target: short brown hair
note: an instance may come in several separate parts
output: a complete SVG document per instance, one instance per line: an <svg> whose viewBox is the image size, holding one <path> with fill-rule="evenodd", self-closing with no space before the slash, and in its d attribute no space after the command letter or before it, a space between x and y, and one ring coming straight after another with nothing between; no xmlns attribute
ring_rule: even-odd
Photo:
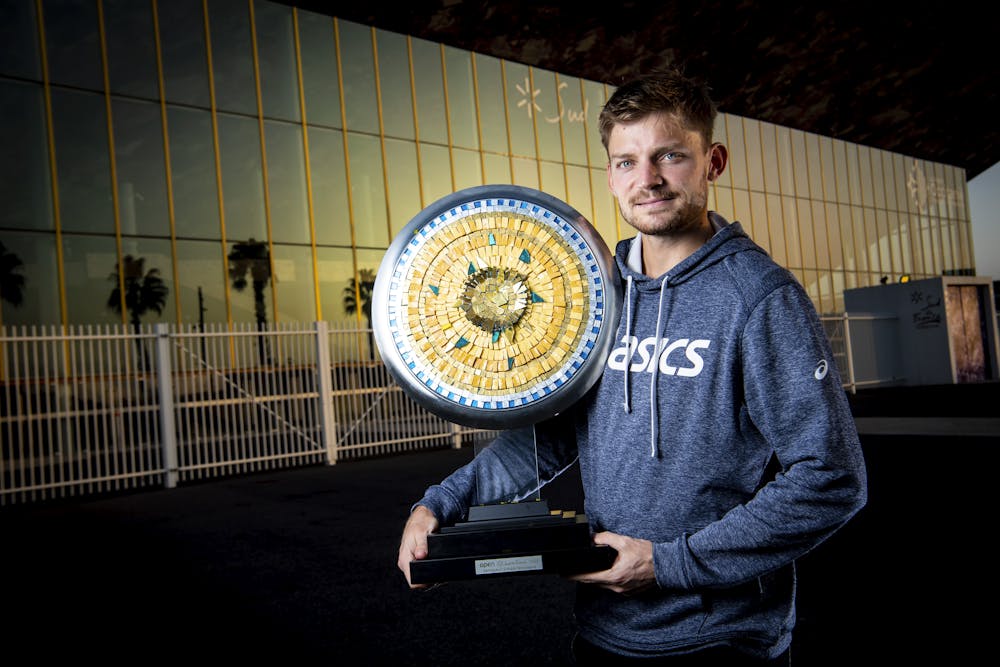
<svg viewBox="0 0 1000 667"><path fill-rule="evenodd" d="M605 104L599 116L599 129L602 143L607 151L611 131L615 125L639 120L653 113L663 112L676 115L687 126L698 132L705 142L706 148L712 144L714 124L717 113L717 107L706 84L694 78L686 76L680 68L674 67L642 75L617 88Z"/></svg>

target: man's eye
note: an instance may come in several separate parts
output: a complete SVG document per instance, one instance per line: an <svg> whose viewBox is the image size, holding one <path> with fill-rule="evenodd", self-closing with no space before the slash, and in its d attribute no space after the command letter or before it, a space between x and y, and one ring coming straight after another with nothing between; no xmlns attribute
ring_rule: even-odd
<svg viewBox="0 0 1000 667"><path fill-rule="evenodd" d="M618 164L619 168L628 168L632 166L633 162L630 160L621 160Z"/></svg>

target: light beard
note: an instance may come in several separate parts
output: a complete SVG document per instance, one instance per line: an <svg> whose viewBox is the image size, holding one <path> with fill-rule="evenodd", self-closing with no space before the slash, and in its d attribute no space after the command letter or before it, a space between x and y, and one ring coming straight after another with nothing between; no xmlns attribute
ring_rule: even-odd
<svg viewBox="0 0 1000 667"><path fill-rule="evenodd" d="M652 216L652 219L645 219L641 216L631 216L619 202L619 211L628 224L643 234L653 236L670 236L682 234L699 229L703 224L707 211L707 192L700 192L693 199L689 199L680 209L673 212L665 219L659 216Z"/></svg>

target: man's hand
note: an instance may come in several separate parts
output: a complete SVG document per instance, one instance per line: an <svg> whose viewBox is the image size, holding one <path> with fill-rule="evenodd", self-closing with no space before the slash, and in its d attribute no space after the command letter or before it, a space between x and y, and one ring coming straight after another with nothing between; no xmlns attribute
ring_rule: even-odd
<svg viewBox="0 0 1000 667"><path fill-rule="evenodd" d="M411 514L404 527L399 549L397 565L405 576L411 589L418 589L429 588L424 584L413 584L410 580L410 561L426 558L428 553L427 536L438 529L439 525L438 520L430 510L423 506L417 506Z"/></svg>
<svg viewBox="0 0 1000 667"><path fill-rule="evenodd" d="M610 532L601 532L594 535L594 543L598 545L607 545L613 547L618 553L616 560L608 570L574 575L567 578L579 582L599 585L618 593L633 594L656 585L655 573L653 563L653 547L651 541L633 538Z"/></svg>

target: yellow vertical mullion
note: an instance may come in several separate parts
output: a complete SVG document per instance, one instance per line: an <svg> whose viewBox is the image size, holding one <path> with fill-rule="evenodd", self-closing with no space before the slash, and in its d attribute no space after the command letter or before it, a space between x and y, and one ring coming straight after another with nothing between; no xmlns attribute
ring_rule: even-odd
<svg viewBox="0 0 1000 667"><path fill-rule="evenodd" d="M511 132L510 114L508 97L505 60L500 58L501 74L501 87L502 85L506 136L507 140L507 154L509 166L511 183L514 184L515 178L513 151Z"/></svg>
<svg viewBox="0 0 1000 667"><path fill-rule="evenodd" d="M387 166L384 121L377 39L377 30L372 26L371 31L377 105L377 115L379 131L380 152L381 156L386 214L387 238L392 239L392 213L389 198L391 190ZM356 303L360 305L360 285L356 285ZM359 323L361 322L361 309L357 308Z"/></svg>
<svg viewBox="0 0 1000 667"><path fill-rule="evenodd" d="M831 248L829 226L829 219L826 206L828 200L827 195L825 181L825 172L823 160L822 141L822 137L817 137L818 155L820 171L821 194L821 202L823 207L824 233L826 241L826 256L828 264L827 270L830 277L831 298L835 306L836 300L834 292L833 268L834 264ZM819 253L817 247L817 264ZM835 172L832 177L836 178ZM817 271L821 268L817 266ZM819 284L822 285L822 279Z"/></svg>
<svg viewBox="0 0 1000 667"><path fill-rule="evenodd" d="M537 176L538 182L538 189L543 191L544 187L542 176L542 159L540 154L539 135L537 124L537 112L531 105L535 89L534 78L534 67L528 66L529 83L528 98L529 102L528 106L529 114L532 124Z"/></svg>
<svg viewBox="0 0 1000 667"><path fill-rule="evenodd" d="M442 85L443 89L446 132L449 160L450 178L452 190L456 190L454 150L451 126L451 120L447 78L447 70L445 54L445 48L443 44L438 45L439 50L441 65Z"/></svg>
<svg viewBox="0 0 1000 667"><path fill-rule="evenodd" d="M159 32L158 15L158 0L151 0L153 19L154 39L157 73L157 79L160 107L167 194L168 217L170 230L171 258L174 283L174 296L176 320L179 325L182 321L180 291L178 283L179 269L177 257L174 195L172 187L172 171L165 97L165 86L163 70L161 36Z"/></svg>
<svg viewBox="0 0 1000 667"><path fill-rule="evenodd" d="M412 39L408 34L406 39L410 85L411 104L413 116L414 139L417 159L417 174L420 204L422 210L427 204L424 195L423 185L419 119L417 104L415 74L413 62Z"/></svg>
<svg viewBox="0 0 1000 667"><path fill-rule="evenodd" d="M569 183L568 162L566 154L566 148L565 129L563 123L564 111L561 96L559 92L561 89L559 79L559 74L555 72L555 77L557 96L557 114L559 122L560 145L564 176L564 189L568 201L570 190Z"/></svg>
<svg viewBox="0 0 1000 667"><path fill-rule="evenodd" d="M304 82L302 69L301 50L298 16L298 8L292 8L293 30L293 36L296 60L296 69L299 97L302 129L308 217L309 221L313 284L315 311L317 320L323 319L319 277L315 218L309 147L308 127L306 105L304 94Z"/></svg>
<svg viewBox="0 0 1000 667"><path fill-rule="evenodd" d="M128 312L126 306L126 297L124 284L125 278L125 267L123 261L122 244L120 222L120 205L118 188L111 102L107 52L102 0L97 0L96 6L98 15L99 42L102 65L102 76L106 116L106 122L112 194L113 215L117 261L117 269L121 314L121 324L128 324Z"/></svg>
<svg viewBox="0 0 1000 667"><path fill-rule="evenodd" d="M470 52L471 63L473 76L473 89L478 149L480 157L480 181L485 184L486 182L486 169L485 164L486 152L484 147L483 138L480 101L478 89L479 89L478 70L476 56L476 52Z"/></svg>
<svg viewBox="0 0 1000 667"><path fill-rule="evenodd" d="M221 171L221 159L218 128L217 106L215 92L210 23L207 0L202 0L206 49L207 68L209 80L210 114L213 138L213 145L219 213L220 233L220 242L222 255L223 277L227 324L232 327L232 316L231 296L228 267L227 236L226 229L224 195ZM233 342L230 338L230 357L234 355Z"/></svg>
<svg viewBox="0 0 1000 667"><path fill-rule="evenodd" d="M269 189L269 184L265 135L263 113L258 50L254 4L254 0L246 0L249 12L255 96L257 108L257 116L262 172L262 178L269 267L271 279L271 291L272 313L274 323L278 323L278 316L276 288L277 280L275 267Z"/></svg>
<svg viewBox="0 0 1000 667"><path fill-rule="evenodd" d="M56 245L59 303L61 322L64 327L68 325L68 308L65 290L65 277L64 256L61 223L61 213L57 166L51 93L51 83L49 77L46 40L42 0L35 0L37 26L39 35L43 90L43 95L47 129L47 144L49 161L50 183L52 195L53 217Z"/></svg>

